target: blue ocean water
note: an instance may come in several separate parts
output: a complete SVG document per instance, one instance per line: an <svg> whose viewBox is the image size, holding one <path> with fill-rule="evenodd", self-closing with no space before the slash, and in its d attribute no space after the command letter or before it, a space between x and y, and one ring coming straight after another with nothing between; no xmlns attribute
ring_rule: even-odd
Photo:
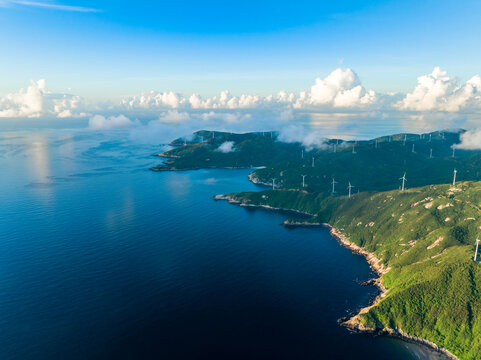
<svg viewBox="0 0 481 360"><path fill-rule="evenodd" d="M153 173L146 169L159 162L151 154L160 150L162 146L132 143L122 132L106 134L75 129L7 132L0 133L0 359L351 359L401 359L434 358L427 350L391 338L352 334L337 324L337 319L367 303L376 290L358 284L373 276L365 260L339 245L325 229L288 229L278 225L290 215L262 210L245 209L211 199L216 194L261 188L247 181L248 170L219 170Z"/></svg>

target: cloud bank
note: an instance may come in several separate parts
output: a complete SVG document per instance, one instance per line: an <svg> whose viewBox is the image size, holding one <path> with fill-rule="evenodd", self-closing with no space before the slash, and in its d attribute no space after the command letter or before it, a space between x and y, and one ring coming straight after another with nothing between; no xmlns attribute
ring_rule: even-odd
<svg viewBox="0 0 481 360"><path fill-rule="evenodd" d="M89 120L88 127L92 130L108 130L126 128L132 127L136 124L124 115L113 116L107 117L107 118L101 115L93 115Z"/></svg>
<svg viewBox="0 0 481 360"><path fill-rule="evenodd" d="M153 133L159 132L160 124L169 124L171 129L195 129L208 128L231 131L283 130L286 141L294 139L309 147L323 146L316 142L317 136L308 134L296 135L296 129L287 127L300 121L307 121L321 128L335 127L337 131L358 128L368 123L394 121L407 131L424 131L440 128L453 127L476 128L481 122L481 76L475 75L463 83L436 66L431 73L419 76L411 91L405 94L379 93L365 87L357 74L351 69L336 69L324 77L318 77L308 89L296 93L283 91L264 96L246 93L237 96L226 90L215 96L203 97L199 94L182 95L171 91L152 91L124 98L116 103L87 103L82 97L66 93L54 93L49 90L45 80L31 81L28 87L0 97L0 118L30 118L53 117L59 118L90 117L89 128L106 130L137 125L130 118L157 119L141 126L136 131L141 132L147 129ZM91 114L98 114L104 118L96 118ZM120 119L118 114L124 114L125 119Z"/></svg>

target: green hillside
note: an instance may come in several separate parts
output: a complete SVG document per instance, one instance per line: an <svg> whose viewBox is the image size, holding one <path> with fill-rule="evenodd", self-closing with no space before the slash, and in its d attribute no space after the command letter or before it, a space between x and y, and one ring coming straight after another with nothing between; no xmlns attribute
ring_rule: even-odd
<svg viewBox="0 0 481 360"><path fill-rule="evenodd" d="M271 184L273 178L277 188L299 188L302 183L301 175L305 175L306 190L313 192L330 192L332 179L338 182L336 190L338 194L347 194L347 186L349 181L354 187L353 191L381 191L400 188L399 178L406 172L407 186L414 187L452 181L453 170L457 169L457 177L461 180L481 180L481 152L456 150L453 158L452 145L459 142L459 132L436 132L422 135L408 134L399 134L366 141L350 142L340 140L328 139L320 149L307 149L299 143L288 143L277 141L277 133L258 133L236 134L217 132L199 131L189 142L179 138L171 143L177 147L162 154L168 158L165 163L151 169L156 171L207 168L253 167L265 167L254 172L253 180ZM226 153L218 151L220 144L233 141L233 151Z"/></svg>
<svg viewBox="0 0 481 360"><path fill-rule="evenodd" d="M448 350L462 359L477 359L481 350L481 299L478 294L481 287L481 264L473 262L476 238L481 229L481 182L463 182L454 187L450 185L437 185L410 189L404 192L398 190L373 193L360 193L350 198L311 194L300 191L272 190L261 192L233 194L227 195L232 199L248 205L265 205L278 208L300 210L314 215L310 222L328 223L340 231L354 243L379 258L385 267L391 268L382 278L383 285L388 289L386 296L374 307L358 318L359 323L370 328L382 328L401 329L410 335L425 338Z"/></svg>
<svg viewBox="0 0 481 360"><path fill-rule="evenodd" d="M387 272L382 275L382 284L388 290L378 303L349 321L352 326L364 329L390 329L401 330L412 336L427 339L463 359L476 359L481 351L481 302L478 292L481 287L481 264L473 262L475 240L481 230L481 169L481 152L453 150L452 146L460 141L460 132L437 132L420 135L412 134L400 134L359 142L328 139L318 148L310 149L298 143L279 142L276 133L259 133L237 134L202 131L189 140L178 139L171 142L175 148L160 155L166 158L164 163L151 169L155 171L209 168L260 167L250 174L251 181L268 184L275 182L275 190L225 195L230 200L247 205L296 210L313 215L306 223L328 223L353 243L376 257ZM406 191L400 191L401 178L406 173ZM220 147L227 142L232 142L228 152L220 152ZM351 198L346 195L349 181L354 187ZM452 187L453 170L457 169L457 185ZM331 182L336 181L334 194ZM302 187L302 174L306 185Z"/></svg>

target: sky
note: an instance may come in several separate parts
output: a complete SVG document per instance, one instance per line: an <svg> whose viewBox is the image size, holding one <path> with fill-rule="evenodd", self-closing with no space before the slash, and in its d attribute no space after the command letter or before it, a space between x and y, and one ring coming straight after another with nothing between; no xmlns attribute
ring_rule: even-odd
<svg viewBox="0 0 481 360"><path fill-rule="evenodd" d="M126 116L131 121L142 117L171 118L167 122L190 121L214 112L215 116L264 117L280 120L305 120L321 122L323 117L362 118L380 119L387 118L422 120L426 129L438 126L476 126L480 107L478 76L480 68L481 1L411 1L270 1L164 1L0 0L0 118L91 118L96 115L109 116ZM173 110L182 115L173 121Z"/></svg>

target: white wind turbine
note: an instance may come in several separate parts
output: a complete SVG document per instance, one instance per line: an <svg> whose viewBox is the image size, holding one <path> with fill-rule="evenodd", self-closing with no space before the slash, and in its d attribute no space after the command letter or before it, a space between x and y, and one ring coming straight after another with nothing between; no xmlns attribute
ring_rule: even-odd
<svg viewBox="0 0 481 360"><path fill-rule="evenodd" d="M331 181L332 187L332 192L334 195L335 191L335 184L337 183L333 177L332 179L332 183Z"/></svg>
<svg viewBox="0 0 481 360"><path fill-rule="evenodd" d="M412 153L415 153L415 145L413 142L412 149Z"/></svg>
<svg viewBox="0 0 481 360"><path fill-rule="evenodd" d="M479 247L480 240L478 237L476 240L476 248L475 252L474 261L477 261L478 245Z"/></svg>
<svg viewBox="0 0 481 360"><path fill-rule="evenodd" d="M308 175L301 175L302 177L302 187L305 187L305 177Z"/></svg>
<svg viewBox="0 0 481 360"><path fill-rule="evenodd" d="M405 146L406 145L407 135L405 135L403 141L403 146Z"/></svg>
<svg viewBox="0 0 481 360"><path fill-rule="evenodd" d="M354 186L353 187L349 181L348 183L348 196L350 199L351 195L351 190Z"/></svg>
<svg viewBox="0 0 481 360"><path fill-rule="evenodd" d="M406 177L406 173L405 173L402 175L404 176L398 179L402 180L402 184L401 191L404 191L405 187L405 182L407 181Z"/></svg>
<svg viewBox="0 0 481 360"><path fill-rule="evenodd" d="M275 180L277 179L273 178L272 181L272 190L275 190Z"/></svg>
<svg viewBox="0 0 481 360"><path fill-rule="evenodd" d="M355 147L356 143L353 143L352 152L352 154L356 154Z"/></svg>
<svg viewBox="0 0 481 360"><path fill-rule="evenodd" d="M452 151L452 158L456 157L455 156L455 149L453 146Z"/></svg>
<svg viewBox="0 0 481 360"><path fill-rule="evenodd" d="M454 169L453 174L453 186L455 186L456 181L456 177L457 171L458 170Z"/></svg>
<svg viewBox="0 0 481 360"><path fill-rule="evenodd" d="M430 152L430 157L432 160L433 156L433 150L431 147Z"/></svg>

